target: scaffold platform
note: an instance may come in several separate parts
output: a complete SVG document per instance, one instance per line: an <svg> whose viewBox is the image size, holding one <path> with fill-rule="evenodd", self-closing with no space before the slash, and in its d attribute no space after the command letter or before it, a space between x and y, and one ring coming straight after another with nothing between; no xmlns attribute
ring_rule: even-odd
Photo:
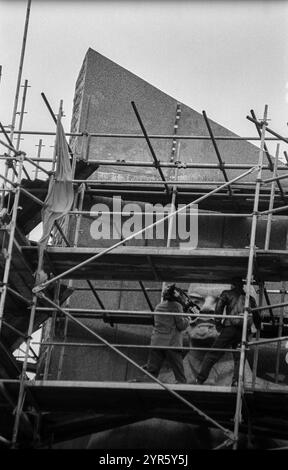
<svg viewBox="0 0 288 470"><path fill-rule="evenodd" d="M186 282L229 282L234 275L244 277L247 271L249 255L249 249L228 249L224 248L198 249L186 249L184 243L184 248L135 247L129 246L119 247L69 274L69 279L90 279L131 280ZM61 274L104 250L104 248L86 248L48 247L46 251L46 260L44 264L44 268L55 275ZM257 276L259 280L273 281L288 280L288 252L283 250L255 250L255 262L257 270ZM32 270L36 270L38 253L36 247L22 247L22 252L26 260L30 265ZM21 272L21 264L16 268Z"/></svg>

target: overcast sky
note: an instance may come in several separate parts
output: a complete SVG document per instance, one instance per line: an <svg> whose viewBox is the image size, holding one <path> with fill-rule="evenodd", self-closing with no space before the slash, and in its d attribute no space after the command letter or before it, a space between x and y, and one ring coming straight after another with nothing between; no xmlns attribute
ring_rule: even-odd
<svg viewBox="0 0 288 470"><path fill-rule="evenodd" d="M40 95L44 91L56 112L60 98L64 100L65 118L63 122L65 130L69 132L75 84L86 50L91 47L180 101L200 112L204 109L212 119L243 136L255 135L254 126L245 119L252 107L261 116L265 104L269 105L270 126L281 133L287 135L288 107L288 3L284 1L200 1L106 1L56 1L32 0L31 12L22 81L28 79L30 86L27 97L27 113L24 120L24 130L54 130L53 124ZM13 106L27 1L0 0L0 63L2 67L2 79L0 85L0 120L6 125L10 124ZM42 156L51 156L51 150L47 143ZM29 144L26 137L22 144L24 151Z"/></svg>

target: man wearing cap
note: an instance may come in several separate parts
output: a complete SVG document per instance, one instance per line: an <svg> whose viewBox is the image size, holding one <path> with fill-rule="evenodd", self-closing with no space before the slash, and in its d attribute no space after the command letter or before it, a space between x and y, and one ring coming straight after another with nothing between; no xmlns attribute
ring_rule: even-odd
<svg viewBox="0 0 288 470"><path fill-rule="evenodd" d="M242 338L242 333L243 319L228 318L232 315L239 315L244 313L245 293L243 287L243 283L241 278L233 278L231 288L230 290L225 290L221 293L216 305L215 311L215 315L222 315L225 307L226 307L226 317L224 321L218 319L218 324L221 329L220 335L218 336L213 344L212 348L224 349L232 347L234 349L236 349ZM214 351L212 350L206 353L199 373L197 374L196 383L201 384L205 382L209 375L210 370L224 353L224 351ZM234 365L234 369L232 381L232 386L236 386L238 382L238 378L240 361L240 356L239 352L233 352ZM255 308L256 304L255 300L250 294L250 307ZM249 318L248 325L248 332L249 332L252 322ZM256 327L260 326L258 323Z"/></svg>

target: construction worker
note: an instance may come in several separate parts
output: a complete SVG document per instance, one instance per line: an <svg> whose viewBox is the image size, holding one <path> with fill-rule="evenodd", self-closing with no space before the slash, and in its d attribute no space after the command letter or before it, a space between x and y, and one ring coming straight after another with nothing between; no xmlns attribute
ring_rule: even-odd
<svg viewBox="0 0 288 470"><path fill-rule="evenodd" d="M181 349L183 340L183 332L189 325L189 319L183 315L165 315L161 312L168 312L183 313L183 309L181 304L182 298L174 284L172 284L164 289L162 296L163 300L156 306L155 311L161 314L154 314L154 326L151 337L151 346L163 346L168 348L150 349L147 363L143 368L157 378L165 359L169 365L170 365L175 377L177 383L186 383L186 378L184 372L183 361ZM137 381L150 381L148 376L134 380ZM170 349L167 347L176 347L180 350Z"/></svg>
<svg viewBox="0 0 288 470"><path fill-rule="evenodd" d="M211 348L225 349L230 347L236 349L242 338L242 332L243 320L239 319L229 318L230 315L239 315L244 313L245 293L243 287L243 283L241 278L237 277L232 279L231 290L224 290L221 294L216 304L215 313L217 315L222 315L225 307L226 307L226 317L224 321L220 320L217 325L220 330L220 334L215 340ZM211 350L205 354L203 362L199 373L197 374L196 383L201 384L205 382L209 375L210 370L213 366L224 353L224 351L215 351ZM238 380L240 357L239 352L233 352L234 365L234 369L232 381L232 386L237 386ZM260 328L260 322L259 317L256 313L253 317L253 321L249 318L248 323L248 334L254 321L256 328ZM256 301L250 294L250 308L256 308Z"/></svg>

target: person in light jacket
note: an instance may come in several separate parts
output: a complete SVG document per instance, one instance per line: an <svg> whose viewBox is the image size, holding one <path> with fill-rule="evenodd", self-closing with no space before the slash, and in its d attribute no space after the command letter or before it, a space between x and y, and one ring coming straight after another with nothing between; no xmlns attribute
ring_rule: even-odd
<svg viewBox="0 0 288 470"><path fill-rule="evenodd" d="M160 346L168 348L150 349L148 360L145 369L157 378L165 359L168 362L174 374L177 383L186 383L181 348L183 345L183 332L189 325L189 320L187 316L181 315L165 315L161 312L183 313L182 305L176 300L177 298L174 294L175 284L165 288L163 295L163 300L156 306L155 311L160 313L154 315L154 326L151 337L151 346ZM170 347L175 347L180 349L168 349Z"/></svg>

